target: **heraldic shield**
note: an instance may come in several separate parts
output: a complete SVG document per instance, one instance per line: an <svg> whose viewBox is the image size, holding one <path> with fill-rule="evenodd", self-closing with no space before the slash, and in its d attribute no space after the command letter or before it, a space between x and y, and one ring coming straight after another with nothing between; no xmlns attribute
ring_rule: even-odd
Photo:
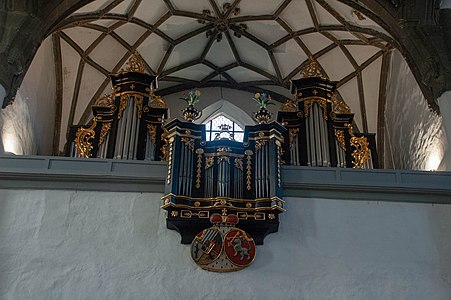
<svg viewBox="0 0 451 300"><path fill-rule="evenodd" d="M250 235L244 231L235 227L239 220L237 216L233 214L226 215L213 214L210 219L214 226L206 229L199 233L194 239L191 246L191 255L193 260L203 269L215 272L230 272L240 270L250 265L254 260L256 253L256 246L254 241Z"/></svg>

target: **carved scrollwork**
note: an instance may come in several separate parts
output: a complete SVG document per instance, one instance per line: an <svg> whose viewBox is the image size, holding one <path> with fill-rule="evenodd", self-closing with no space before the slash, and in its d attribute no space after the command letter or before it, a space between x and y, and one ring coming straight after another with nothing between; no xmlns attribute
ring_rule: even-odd
<svg viewBox="0 0 451 300"><path fill-rule="evenodd" d="M280 106L280 111L285 112L295 112L297 111L297 107L296 102L295 100L288 100Z"/></svg>
<svg viewBox="0 0 451 300"><path fill-rule="evenodd" d="M157 128L156 125L152 124L147 124L147 130L150 134L151 138L151 143L155 145L156 143Z"/></svg>
<svg viewBox="0 0 451 300"><path fill-rule="evenodd" d="M345 142L345 137L344 132L343 130L335 129L335 136L337 140L339 143L340 147L344 150L346 149Z"/></svg>
<svg viewBox="0 0 451 300"><path fill-rule="evenodd" d="M365 163L370 157L369 143L366 137L355 137L355 136L351 138L350 142L351 144L355 149L352 154L353 159L354 157L353 164L353 168L364 168Z"/></svg>
<svg viewBox="0 0 451 300"><path fill-rule="evenodd" d="M105 94L96 100L94 106L96 106L109 107L114 106L114 98L112 94Z"/></svg>
<svg viewBox="0 0 451 300"><path fill-rule="evenodd" d="M302 68L301 73L303 76L303 78L316 77L322 78L324 79L328 79L328 78L324 71L316 60L312 58L310 58L308 63Z"/></svg>
<svg viewBox="0 0 451 300"><path fill-rule="evenodd" d="M165 101L159 96L158 96L151 94L151 99L149 105L149 107L156 108L166 108L167 106Z"/></svg>
<svg viewBox="0 0 451 300"><path fill-rule="evenodd" d="M130 72L135 72L144 73L146 69L144 60L141 57L137 51L133 53L129 59L126 66L125 71Z"/></svg>
<svg viewBox="0 0 451 300"><path fill-rule="evenodd" d="M336 95L335 95L332 97L333 111L336 114L346 114L351 113L351 109L350 108L343 99L338 99Z"/></svg>
<svg viewBox="0 0 451 300"><path fill-rule="evenodd" d="M76 134L75 141L74 139L75 145L79 154L82 158L87 158L91 157L92 153L91 152L93 148L92 143L92 142L95 137L95 133L94 129L97 125L97 120L95 117L90 127L88 128L79 128Z"/></svg>
<svg viewBox="0 0 451 300"><path fill-rule="evenodd" d="M111 122L106 122L108 123L103 123L100 134L99 141L99 145L102 145L104 142L105 138L109 132L111 128Z"/></svg>

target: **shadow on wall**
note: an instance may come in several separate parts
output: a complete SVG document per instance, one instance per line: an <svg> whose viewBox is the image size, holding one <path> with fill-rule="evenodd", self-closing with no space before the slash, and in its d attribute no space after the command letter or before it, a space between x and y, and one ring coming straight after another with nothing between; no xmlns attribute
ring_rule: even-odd
<svg viewBox="0 0 451 300"><path fill-rule="evenodd" d="M18 93L13 104L8 106L4 109L0 109L0 154L31 155L35 155L37 151L30 115L27 103L21 97L20 93ZM3 87L0 88L0 98L3 99L5 94Z"/></svg>
<svg viewBox="0 0 451 300"><path fill-rule="evenodd" d="M442 125L442 117L429 110L427 103L410 69L399 51L394 51L389 76L387 92L387 103L385 113L385 129L386 139L391 155L389 158L387 154L385 165L391 166L395 169L428 170L437 170L442 159L445 149L447 141Z"/></svg>

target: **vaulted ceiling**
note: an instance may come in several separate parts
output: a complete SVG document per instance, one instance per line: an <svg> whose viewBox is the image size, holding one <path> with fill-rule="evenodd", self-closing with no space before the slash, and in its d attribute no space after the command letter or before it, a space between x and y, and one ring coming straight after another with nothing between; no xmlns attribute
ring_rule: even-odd
<svg viewBox="0 0 451 300"><path fill-rule="evenodd" d="M52 36L57 70L57 80L61 109L61 131L64 135L69 125L87 123L90 113L90 107L97 98L111 89L109 74L118 72L124 65L131 54L137 51L145 61L149 73L158 75L160 84L159 92L162 96L193 88L220 86L249 91L269 91L276 100L283 101L291 97L287 89L290 80L299 78L301 69L310 57L316 59L330 79L338 82L339 95L351 108L356 115L355 120L357 128L363 132L376 132L383 122L383 108L385 104L385 89L390 58L390 51L396 43L389 34L367 16L336 0L237 0L228 2L223 0L96 0L76 11L62 22Z"/></svg>

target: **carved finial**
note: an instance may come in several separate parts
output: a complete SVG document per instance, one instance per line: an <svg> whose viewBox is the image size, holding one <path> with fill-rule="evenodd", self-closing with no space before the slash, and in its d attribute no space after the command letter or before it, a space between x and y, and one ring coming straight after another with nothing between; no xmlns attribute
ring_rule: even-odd
<svg viewBox="0 0 451 300"><path fill-rule="evenodd" d="M144 61L138 52L134 52L129 59L127 63L127 68L126 66L125 71L132 72L137 72L144 73L146 69Z"/></svg>
<svg viewBox="0 0 451 300"><path fill-rule="evenodd" d="M315 77L319 77L324 79L328 79L328 78L324 71L315 59L311 58L309 58L309 62L302 68L301 73L303 76L303 78Z"/></svg>

